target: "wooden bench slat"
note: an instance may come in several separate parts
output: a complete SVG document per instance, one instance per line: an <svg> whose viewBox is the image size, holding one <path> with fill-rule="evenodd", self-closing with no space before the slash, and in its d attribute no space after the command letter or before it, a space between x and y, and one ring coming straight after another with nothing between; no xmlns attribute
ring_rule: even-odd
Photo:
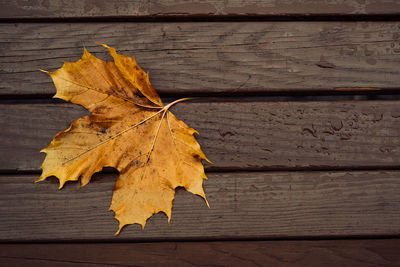
<svg viewBox="0 0 400 267"><path fill-rule="evenodd" d="M94 42L101 42L115 47L123 54L134 55L141 66L150 73L150 79L155 88L163 95L169 95L234 93L311 92L320 92L380 90L398 90L400 82L400 33L400 22L239 22L234 23L214 22L190 23L23 23L0 25L0 95L20 95L53 94L55 90L50 78L38 69L53 70L62 66L63 61L74 61L80 58L84 45L96 55L105 58L105 49Z"/></svg>
<svg viewBox="0 0 400 267"><path fill-rule="evenodd" d="M198 103L182 102L171 109L177 117L200 132L197 138L206 155L214 164L206 164L207 169L241 170L336 169L377 168L397 168L400 163L400 106L398 101L361 101L323 102L208 102ZM68 104L2 104L0 108L0 140L0 171L38 171L45 155L38 152L47 146L58 132L67 129L72 121L86 114L85 110L78 105Z"/></svg>
<svg viewBox="0 0 400 267"><path fill-rule="evenodd" d="M56 179L34 184L35 175L4 175L0 177L0 241L84 241L159 240L246 238L285 238L363 236L392 236L400 234L400 171L362 172L256 172L208 173L209 180L204 183L205 190L211 209L207 207L202 199L183 190L178 190L174 202L171 224L169 226L165 214L157 214L149 220L144 230L138 225L128 225L116 238L117 222L108 208L111 202L112 190L117 175L105 174L96 176L92 183L79 190L77 183L67 183L66 187L59 192Z"/></svg>
<svg viewBox="0 0 400 267"><path fill-rule="evenodd" d="M107 243L89 244L0 244L0 264L7 266L19 266L23 265L36 266L75 266L114 265L177 266L209 265L232 266L301 266L358 266L362 267L385 266L400 266L400 239L378 239L376 240L342 240L294 241L249 241L201 242L173 242L151 243L117 243L111 244Z"/></svg>
<svg viewBox="0 0 400 267"><path fill-rule="evenodd" d="M140 1L124 1L110 0L106 1L74 0L66 2L61 0L55 0L47 2L11 1L1 0L0 18L82 18L135 17L157 17L172 16L176 17L199 16L247 16L252 15L271 16L294 15L347 15L366 14L370 15L389 14L400 14L400 4L395 0L368 0L364 1L350 0L345 1L341 0L313 0L309 1L301 0L288 0L284 1L274 0L248 0L244 1L232 0L224 1L208 0L204 1L166 0L158 0L146 2Z"/></svg>

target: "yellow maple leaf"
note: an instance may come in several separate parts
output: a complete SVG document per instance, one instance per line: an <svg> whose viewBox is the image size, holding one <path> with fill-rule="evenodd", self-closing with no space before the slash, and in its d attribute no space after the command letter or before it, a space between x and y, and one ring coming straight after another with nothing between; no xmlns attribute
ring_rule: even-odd
<svg viewBox="0 0 400 267"><path fill-rule="evenodd" d="M170 222L172 205L176 187L183 187L190 192L203 197L208 205L202 186L203 179L207 179L201 162L202 158L208 161L193 135L196 131L175 117L169 110L172 105L187 99L181 99L164 106L161 100L149 81L149 77L137 64L133 57L117 54L114 48L105 45L115 62L109 62L98 59L85 49L82 58L75 62L65 62L61 68L53 72L47 72L51 77L57 89L56 97L81 105L91 112L90 115L77 119L68 129L57 134L48 147L41 151L47 154L42 166L42 175L35 181L41 181L50 176L56 176L60 181L60 190L67 181L75 181L81 178L81 186L88 184L92 175L106 167L115 167L121 173L115 184L110 210L115 211L115 217L119 222L118 234L125 225L137 223L144 227L147 219L157 212L164 212Z"/></svg>

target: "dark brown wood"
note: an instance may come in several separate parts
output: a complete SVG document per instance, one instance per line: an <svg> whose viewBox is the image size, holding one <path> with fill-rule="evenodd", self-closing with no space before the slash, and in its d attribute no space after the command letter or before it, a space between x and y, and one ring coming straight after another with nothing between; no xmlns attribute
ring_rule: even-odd
<svg viewBox="0 0 400 267"><path fill-rule="evenodd" d="M60 67L64 61L74 61L80 58L84 46L101 58L108 58L104 48L94 44L100 42L116 47L122 54L135 55L138 62L150 75L151 82L162 95L173 94L182 96L186 94L246 93L297 92L309 91L314 92L344 90L351 91L400 89L400 22L240 22L234 23L220 22L204 23L35 23L0 24L0 95L20 95L53 94L55 90L49 77L38 69L54 70Z"/></svg>
<svg viewBox="0 0 400 267"><path fill-rule="evenodd" d="M90 184L78 191L78 183L67 183L66 187L59 192L56 178L36 184L32 182L39 175L4 175L0 177L0 241L25 241L106 240L112 241L133 240L153 240L249 238L279 238L369 236L400 236L400 171L362 172L256 172L208 173L209 179L203 184L211 209L207 207L202 199L183 190L178 190L174 202L171 224L168 225L166 215L158 214L150 218L144 230L138 225L127 225L118 237L113 237L118 225L108 208L111 200L112 190L117 175L106 174L96 176Z"/></svg>
<svg viewBox="0 0 400 267"><path fill-rule="evenodd" d="M77 183L69 183L59 192L55 177L38 184L33 184L45 155L38 152L47 146L56 133L68 127L71 121L87 113L81 108L70 104L21 104L1 104L0 112L0 242L62 242L169 241L149 243L0 244L0 266L143 266L182 266L205 265L242 266L400 266L400 239L271 241L232 241L228 240L337 238L400 237L400 170L396 170L400 163L400 101L330 102L265 102L260 97L258 102L223 102L183 103L173 108L176 115L200 132L198 139L206 154L215 164L206 166L209 179L204 186L211 209L207 208L203 200L181 189L177 190L170 226L162 213L152 217L143 231L138 225L129 225L116 237L117 222L108 209L117 173L96 174L91 183L79 191ZM141 66L150 73L152 83L162 96L183 97L187 95L241 95L363 92L367 91L396 92L400 89L400 22L382 20L400 15L400 2L395 0L256 0L198 1L174 0L132 1L100 0L0 1L0 97L41 97L55 93L50 78L37 69L55 70L65 62L80 59L83 45L100 58L111 59L96 42L107 43L126 55L134 55ZM383 21L348 22L248 22L258 19L294 16L305 18L348 18L353 15L360 19L378 18ZM215 19L228 18L238 22L166 22L175 20L188 21L195 17Z"/></svg>
<svg viewBox="0 0 400 267"><path fill-rule="evenodd" d="M213 0L200 1L170 0L140 1L124 1L110 0L106 1L76 0L66 2L61 0L43 1L26 1L22 0L12 1L1 0L0 18L83 18L116 17L157 17L172 16L176 17L195 16L252 16L257 15L261 16L292 15L343 15L366 14L372 15L381 14L400 14L400 5L398 1L394 0L365 0L361 1L353 0L313 0L309 1L303 0L288 0L284 1L276 0L248 0L244 1L236 0L221 1Z"/></svg>
<svg viewBox="0 0 400 267"><path fill-rule="evenodd" d="M198 140L208 158L215 164L206 164L207 169L244 170L261 170L313 169L396 168L400 165L400 150L398 149L400 141L400 106L398 101L358 101L327 102L228 102L198 103L182 102L171 109L177 116L199 132ZM56 133L66 129L73 120L87 114L81 106L70 104L24 104L4 105L0 106L0 140L0 170L7 171L25 170L37 172L45 156L40 150L47 147Z"/></svg>
<svg viewBox="0 0 400 267"><path fill-rule="evenodd" d="M358 266L362 267L385 266L400 266L400 239L379 239L377 240L330 240L308 241L279 241L205 242L174 242L152 243L133 243L111 244L107 243L89 244L4 244L0 245L0 265L9 266L91 266L95 265L108 266L195 266L308 266Z"/></svg>

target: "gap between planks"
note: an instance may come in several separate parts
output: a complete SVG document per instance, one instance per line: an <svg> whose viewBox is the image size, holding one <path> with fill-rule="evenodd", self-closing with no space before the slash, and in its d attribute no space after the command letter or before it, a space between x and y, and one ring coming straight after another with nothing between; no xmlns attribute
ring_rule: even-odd
<svg viewBox="0 0 400 267"><path fill-rule="evenodd" d="M201 15L185 16L161 15L163 16L141 16L119 17L115 16L105 17L75 17L57 18L53 17L35 18L22 17L8 18L4 18L0 17L0 24L19 23L51 23L55 24L60 23L118 23L122 22L139 23L175 23L198 22L253 22L320 22L382 22L399 21L399 14L357 14L353 15L345 14L339 14L311 15L307 14L301 15L296 15L291 15L225 15L205 16Z"/></svg>
<svg viewBox="0 0 400 267"><path fill-rule="evenodd" d="M181 95L171 94L164 94L160 95L164 103L169 103L183 97L193 98L191 102L268 102L297 102L328 101L350 101L354 100L358 101L381 100L400 100L400 91L395 89L391 90L367 90L355 88L350 88L353 90L345 91L325 91L321 89L317 92L307 90L303 91L290 92L284 90L280 92L262 92L236 93L232 95L228 95L221 93L214 93L200 94L202 93L190 94L186 93ZM66 101L57 98L53 98L55 92L52 94L25 94L3 95L0 101L0 105L5 104L55 104L66 103Z"/></svg>

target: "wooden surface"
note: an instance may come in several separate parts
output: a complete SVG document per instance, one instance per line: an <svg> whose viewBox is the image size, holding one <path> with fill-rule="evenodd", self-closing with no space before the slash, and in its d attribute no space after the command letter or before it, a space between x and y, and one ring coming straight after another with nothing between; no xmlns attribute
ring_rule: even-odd
<svg viewBox="0 0 400 267"><path fill-rule="evenodd" d="M2 24L0 28L1 49L0 54L0 94L11 96L19 95L54 94L54 87L47 75L38 69L54 70L62 66L64 61L74 61L80 59L84 45L97 56L107 59L105 49L95 42L106 43L126 55L134 55L139 64L150 74L150 81L161 95L175 95L181 97L185 95L235 94L315 92L360 91L398 90L400 86L400 22L211 22L198 23L30 23Z"/></svg>
<svg viewBox="0 0 400 267"><path fill-rule="evenodd" d="M221 16L255 16L298 15L302 16L315 15L343 15L366 14L370 15L389 14L400 14L400 5L398 1L394 0L303 0L245 0L247 1L237 0L220 1L212 0L201 1L169 0L141 1L124 1L110 0L106 1L76 0L66 2L61 0L45 1L26 1L22 0L12 1L0 0L0 18L64 18L68 17L75 18L95 18L120 17L124 18L147 17L156 18L154 17L173 16L179 17L186 16L206 16L210 17Z"/></svg>
<svg viewBox="0 0 400 267"><path fill-rule="evenodd" d="M27 265L32 266L91 266L95 265L108 266L192 266L196 265L207 266L305 266L330 266L334 267L341 266L369 267L378 266L400 266L400 241L395 239L383 239L379 240L292 241L258 241L226 242L177 242L122 244L108 244L104 243L94 244L6 244L0 245L0 261L10 267Z"/></svg>
<svg viewBox="0 0 400 267"><path fill-rule="evenodd" d="M0 1L0 242L35 242L30 244L0 244L0 266L162 266L166 265L279 266L399 266L400 234L400 127L399 93L400 85L400 2L396 0L258 0L196 1L188 0L122 1L62 0L46 1ZM203 183L211 208L207 208L203 200L181 189L177 190L170 226L164 214L152 216L143 232L138 225L129 225L116 237L117 222L108 210L116 173L109 171L96 175L90 184L78 191L76 183L69 183L59 192L55 177L38 184L32 183L40 174L39 167L44 157L39 151L48 144L56 133L67 128L72 121L86 113L81 107L49 100L56 91L49 78L37 69L56 70L65 61L75 61L81 57L83 45L101 59L111 59L96 42L107 43L125 55L134 55L141 66L150 73L150 81L163 97L201 96L202 100L178 104L172 112L200 132L199 142L214 164L205 166L209 179ZM358 94L369 94L366 98L383 99L383 94L389 100L360 101ZM339 101L339 94L346 94L351 101ZM314 94L331 96L319 98L317 102ZM284 95L278 98L268 97L275 94Z"/></svg>
<svg viewBox="0 0 400 267"><path fill-rule="evenodd" d="M95 177L93 182L78 191L78 183L67 183L66 187L59 192L56 179L35 184L32 182L40 175L4 175L0 177L0 241L64 241L75 240L86 241L107 240L111 241L166 240L206 240L219 239L332 237L385 236L400 236L400 186L399 171L327 172L312 172L252 172L208 173L209 180L204 182L205 192L211 208L207 207L204 200L183 190L178 190L174 202L171 224L168 225L166 215L158 214L150 218L144 230L138 225L128 225L119 236L113 237L118 225L108 208L111 202L112 190L117 175L106 174Z"/></svg>
<svg viewBox="0 0 400 267"><path fill-rule="evenodd" d="M400 163L400 135L400 104L396 101L356 101L286 102L215 102L198 103L183 102L173 108L173 112L190 126L199 131L198 140L207 156L215 164L207 165L207 169L243 170L332 169L385 168L397 168ZM3 141L0 145L0 170L13 171L38 171L45 155L39 151L48 146L55 134L68 128L70 123L75 119L86 114L84 108L71 104L20 104L8 105L0 105L0 125L2 129L0 137Z"/></svg>

